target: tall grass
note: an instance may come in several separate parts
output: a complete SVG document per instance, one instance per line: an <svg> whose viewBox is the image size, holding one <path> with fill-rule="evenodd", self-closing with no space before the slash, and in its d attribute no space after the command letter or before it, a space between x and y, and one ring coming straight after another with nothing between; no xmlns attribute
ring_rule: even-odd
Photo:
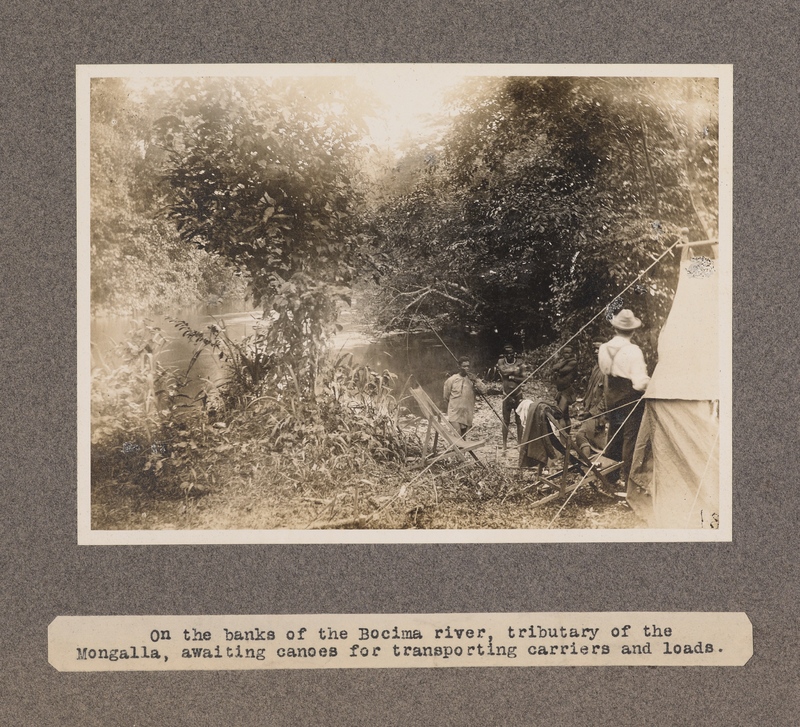
<svg viewBox="0 0 800 727"><path fill-rule="evenodd" d="M266 455L278 454L283 469L295 461L297 474L317 480L316 474L329 476L331 485L335 487L337 477L347 472L356 473L382 463L403 463L410 453L419 451L418 441L397 425L399 407L392 393L396 377L388 371L380 373L353 361L352 354L320 360L313 389L305 388L292 376L291 362L281 362L266 348L264 336L259 332L240 340L232 339L222 325L214 324L199 332L178 321L178 329L197 345L187 370L179 373L162 368L157 359L167 340L160 329L142 322L117 350L119 365L102 364L93 371L92 415L93 479L125 481L151 491L201 492L210 487L225 487L214 474L222 461L239 460L243 463L274 461ZM217 389L209 381L202 392L193 398L186 393L194 362L203 350L211 350L222 362L227 375Z"/></svg>

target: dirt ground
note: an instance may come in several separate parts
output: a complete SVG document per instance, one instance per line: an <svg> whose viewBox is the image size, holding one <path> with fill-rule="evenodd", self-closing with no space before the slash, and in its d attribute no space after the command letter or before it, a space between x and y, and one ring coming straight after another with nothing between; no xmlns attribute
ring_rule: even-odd
<svg viewBox="0 0 800 727"><path fill-rule="evenodd" d="M487 440L477 454L481 462L460 463L449 458L426 470L412 460L405 465L385 464L343 473L338 477L317 467L282 461L267 452L260 458L237 456L235 449L215 463L214 485L197 492L146 491L122 474L106 481L94 483L92 497L93 529L268 529L368 528L373 529L611 529L644 527L622 498L600 491L585 481L566 503L560 499L535 508L535 502L556 489L541 486L532 470L519 470L513 429L507 450L503 451L500 415L502 398L497 390L477 402L474 426L467 438ZM528 383L524 394L531 398L550 398L545 385ZM425 428L418 422L417 433L424 434Z"/></svg>
<svg viewBox="0 0 800 727"><path fill-rule="evenodd" d="M646 527L628 505L624 497L603 492L585 480L565 504L562 499L539 507L532 507L538 498L551 490L535 487L536 478L533 472L519 469L515 430L513 422L505 451L502 444L502 393L496 388L477 400L473 428L468 434L468 439L486 440L486 445L478 451L480 459L491 469L502 468L511 496L504 501L489 497L477 503L471 502L469 512L464 512L464 508L454 508L463 519L474 524L456 527L503 528L569 528L584 529L611 528L615 529ZM547 385L538 381L525 383L523 394L526 398L552 400L554 394ZM554 474L561 471L560 462L553 462L543 474ZM569 474L570 482L580 481L579 475ZM531 488L515 496L518 488ZM449 522L452 515L446 515L444 521ZM433 523L430 527L443 527Z"/></svg>

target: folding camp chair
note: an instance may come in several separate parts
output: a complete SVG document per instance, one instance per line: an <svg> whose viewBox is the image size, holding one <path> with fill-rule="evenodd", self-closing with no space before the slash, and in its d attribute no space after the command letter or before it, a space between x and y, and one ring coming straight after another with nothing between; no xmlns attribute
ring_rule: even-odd
<svg viewBox="0 0 800 727"><path fill-rule="evenodd" d="M486 444L486 440L467 440L463 439L424 390L418 386L412 386L410 392L427 422L427 428L423 441L422 457L424 465L429 465L452 453L461 461L466 461L467 453L480 463L475 451ZM443 451L437 457L436 450L440 435L446 445Z"/></svg>
<svg viewBox="0 0 800 727"><path fill-rule="evenodd" d="M613 489L608 477L622 467L622 463L601 456L594 460L586 458L577 447L570 432L560 429L557 422L548 415L547 419L550 430L550 442L555 450L563 454L563 464L561 471L539 478L542 483L558 488L556 492L549 493L534 502L534 508L565 497L573 492L584 482L588 482L595 490L609 497L608 491ZM568 475L571 471L580 474L580 480L568 485ZM597 483L602 484L601 488L597 488Z"/></svg>

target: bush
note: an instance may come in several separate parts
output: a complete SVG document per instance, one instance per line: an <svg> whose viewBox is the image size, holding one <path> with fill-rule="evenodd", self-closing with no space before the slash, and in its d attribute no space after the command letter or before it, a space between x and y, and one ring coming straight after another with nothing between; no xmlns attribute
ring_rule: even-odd
<svg viewBox="0 0 800 727"><path fill-rule="evenodd" d="M165 370L156 360L165 340L161 330L143 322L118 349L121 363L115 368L107 364L93 371L92 443L95 480L126 480L143 489L190 493L218 484L213 472L224 462L234 462L234 467L269 462L280 468L293 461L302 479L320 474L330 487L341 483L327 476L334 472L351 474L380 463L401 463L419 445L398 427L399 410L392 392L395 375L353 363L351 354L322 363L316 375L317 391L296 387L264 345L264 331L236 342L222 326L214 324L203 331L192 330L186 323L177 323L184 334L198 344L188 371L179 374ZM206 391L195 397L184 394L194 360L204 348L211 348L225 364L229 375L218 391Z"/></svg>
<svg viewBox="0 0 800 727"><path fill-rule="evenodd" d="M93 478L129 477L146 489L164 482L164 468L178 471L184 468L189 458L186 454L199 450L204 443L203 428L197 400L186 393L187 376L165 369L157 360L167 340L161 329L141 320L130 332L126 341L118 345L112 355L120 362L116 365L105 362L92 370L91 427Z"/></svg>

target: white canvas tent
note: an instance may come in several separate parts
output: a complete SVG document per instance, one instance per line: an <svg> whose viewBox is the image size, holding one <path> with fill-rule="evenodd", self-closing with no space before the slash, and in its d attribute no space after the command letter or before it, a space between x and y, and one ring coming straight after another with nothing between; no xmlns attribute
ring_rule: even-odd
<svg viewBox="0 0 800 727"><path fill-rule="evenodd" d="M658 362L644 397L645 410L636 446L627 492L629 505L653 528L705 528L718 526L719 512L719 414L720 382L718 292L719 275L716 265L717 244L684 248L678 284L671 311L658 340Z"/></svg>

